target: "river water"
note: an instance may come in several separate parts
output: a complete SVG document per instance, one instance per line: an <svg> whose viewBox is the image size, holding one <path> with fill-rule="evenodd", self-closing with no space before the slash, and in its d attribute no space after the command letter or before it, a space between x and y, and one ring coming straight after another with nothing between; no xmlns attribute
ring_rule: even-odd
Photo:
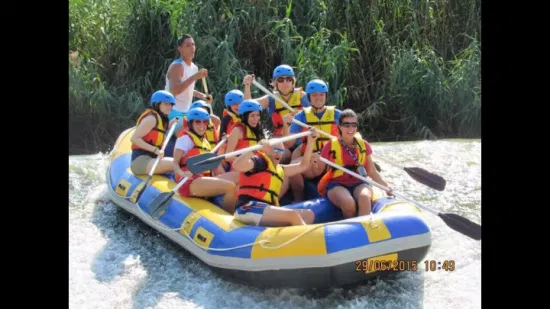
<svg viewBox="0 0 550 309"><path fill-rule="evenodd" d="M278 308L337 308L341 309L362 308L481 308L481 242L472 240L447 227L441 219L425 211L425 216L432 229L433 244L425 260L453 260L457 266L454 271L425 271L423 266L416 272L405 273L384 279L377 279L352 289L333 289L318 291L295 289L272 289L264 290L227 282L219 278L204 264L180 247L112 203L106 193L105 174L109 156L101 154L69 157L69 308L114 308L118 309L173 308L189 309L194 308L216 309L229 308L265 309ZM436 191L416 182L402 171L381 161L382 174L395 191L440 211L456 213L475 222L481 222L481 140L447 140L372 144L376 153L403 165L420 167L443 176L448 182L444 192Z"/></svg>

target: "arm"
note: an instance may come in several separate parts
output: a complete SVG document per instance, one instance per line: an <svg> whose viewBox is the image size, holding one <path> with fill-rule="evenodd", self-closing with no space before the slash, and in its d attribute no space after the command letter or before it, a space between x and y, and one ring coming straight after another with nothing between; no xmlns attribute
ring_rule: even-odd
<svg viewBox="0 0 550 309"><path fill-rule="evenodd" d="M143 119L137 127L134 132L131 138L131 142L143 149L151 152L152 153L158 154L159 149L156 147L145 142L142 138L152 130L155 126L156 120L153 115L149 115Z"/></svg>
<svg viewBox="0 0 550 309"><path fill-rule="evenodd" d="M243 173L247 172L253 169L255 165L253 159L252 161L252 156L255 154L251 151L241 155L234 160L232 166L232 168L238 172L242 172Z"/></svg>
<svg viewBox="0 0 550 309"><path fill-rule="evenodd" d="M225 153L229 153L235 151L238 141L243 135L241 128L242 127L235 127L232 131L228 138L227 142L227 146L225 152ZM235 156L230 158L226 158L225 160L231 164L236 160Z"/></svg>
<svg viewBox="0 0 550 309"><path fill-rule="evenodd" d="M202 100L206 100L207 98L207 96L203 93L199 91L195 90L193 92L193 96L198 98Z"/></svg>
<svg viewBox="0 0 550 309"><path fill-rule="evenodd" d="M263 159L258 156L255 156L253 150L242 155L235 159L232 166L236 171L244 173L251 174L257 173L266 169L267 168L267 164ZM269 141L264 139L258 143L264 146L260 151L266 152L270 148Z"/></svg>
<svg viewBox="0 0 550 309"><path fill-rule="evenodd" d="M244 86L244 98L245 100L252 99L250 87L254 79L254 75L247 74L244 78L243 82ZM269 105L269 97L270 96L266 95L255 99L259 102L262 107L262 109L267 109Z"/></svg>
<svg viewBox="0 0 550 309"><path fill-rule="evenodd" d="M285 128L286 124L286 121L282 121L284 122L283 127L283 136L288 136L289 134L293 134L301 132L303 130L302 127L296 124L291 122L293 118L290 118L291 125L287 128ZM294 117L297 120L301 122L305 123L305 115L303 111L299 111ZM285 148L290 148L294 146L296 144L296 140L292 140L284 143ZM291 114L290 113L285 116L288 120L290 116L286 116Z"/></svg>
<svg viewBox="0 0 550 309"><path fill-rule="evenodd" d="M366 167L367 173L371 178L371 179L380 184L387 187L391 187L390 186L381 176L376 169L373 161L370 154L367 157L367 165Z"/></svg>
<svg viewBox="0 0 550 309"><path fill-rule="evenodd" d="M283 165L285 172L285 176L291 177L304 172L309 168L312 155L312 146L317 137L317 132L313 129L309 129L314 132L308 136L308 139L305 152L302 158L300 163L289 164L287 165Z"/></svg>
<svg viewBox="0 0 550 309"><path fill-rule="evenodd" d="M188 78L184 80L181 78L183 75L183 66L178 64L171 64L168 70L168 78L170 82L170 89L169 89L172 94L177 95L186 89L195 81L203 77L206 77L207 73L207 69L202 69L193 75Z"/></svg>
<svg viewBox="0 0 550 309"><path fill-rule="evenodd" d="M180 166L180 161L182 157L184 157L187 152L193 147L193 143L189 136L182 136L177 139L174 149L173 158L173 167L174 173L182 177L191 177L192 173L188 171L183 171Z"/></svg>
<svg viewBox="0 0 550 309"><path fill-rule="evenodd" d="M221 120L218 116L214 115L210 115L210 117L216 130L217 131L219 132L221 121Z"/></svg>

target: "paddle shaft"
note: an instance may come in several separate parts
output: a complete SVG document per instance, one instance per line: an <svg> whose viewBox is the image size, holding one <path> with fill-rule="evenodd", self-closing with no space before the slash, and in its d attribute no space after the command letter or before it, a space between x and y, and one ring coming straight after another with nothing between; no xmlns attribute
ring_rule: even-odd
<svg viewBox="0 0 550 309"><path fill-rule="evenodd" d="M206 96L208 96L208 92L209 93L206 81L206 80L203 76L202 80L203 88L205 91Z"/></svg>
<svg viewBox="0 0 550 309"><path fill-rule="evenodd" d="M417 174L415 178L411 173L411 171L404 167L392 161L374 153L372 153L373 159L379 159L404 171L416 180L430 187L441 191L444 190L445 185L440 183L445 183L445 180L440 176L434 174L430 175L427 175L428 172L419 174ZM276 96L271 92L260 84L254 80L253 84L260 89L277 101L290 111L293 112L295 111L285 102L280 98ZM319 129L315 128L318 133L330 139L335 138L335 137ZM297 124L305 128L309 128L312 127L293 118L292 122ZM424 181L417 179L421 175ZM437 186L433 183L437 177Z"/></svg>
<svg viewBox="0 0 550 309"><path fill-rule="evenodd" d="M283 105L285 108L292 112L296 111L280 98L276 96L270 91L257 82L257 81L253 80L253 84L261 90ZM335 138L334 136L323 131L317 128L313 127L318 133L325 136L326 137L331 138ZM293 118L292 122L297 124L305 128L309 128L312 127L308 125L297 120Z"/></svg>
<svg viewBox="0 0 550 309"><path fill-rule="evenodd" d="M338 165L320 156L320 160L331 167L336 168L357 178L364 181L385 191L389 191L390 189L373 181L369 180L365 177ZM392 190L393 195L395 196L411 202L431 213L435 215L439 215L439 212L424 205L420 203L406 197Z"/></svg>
<svg viewBox="0 0 550 309"><path fill-rule="evenodd" d="M302 132L295 134L283 137L277 138L275 138L268 140L270 145L273 145L280 142L284 142L303 137L311 134L313 132L309 131L304 131L306 132ZM225 154L221 155L220 154L220 158L225 158L237 156L248 152L258 150L264 147L262 146L264 145L258 144L253 146L245 148Z"/></svg>
<svg viewBox="0 0 550 309"><path fill-rule="evenodd" d="M161 151L164 151L175 129L176 125L179 120L176 116L175 121L172 125L168 134L165 138L165 140L162 146ZM150 178L153 175L157 165L160 161L161 157L160 154L155 161L153 165L149 174Z"/></svg>
<svg viewBox="0 0 550 309"><path fill-rule="evenodd" d="M180 181L171 191L175 193L183 184L185 184L188 179L188 177L186 177ZM210 151L213 153L214 153L227 141L227 137L224 137L215 147L215 148Z"/></svg>

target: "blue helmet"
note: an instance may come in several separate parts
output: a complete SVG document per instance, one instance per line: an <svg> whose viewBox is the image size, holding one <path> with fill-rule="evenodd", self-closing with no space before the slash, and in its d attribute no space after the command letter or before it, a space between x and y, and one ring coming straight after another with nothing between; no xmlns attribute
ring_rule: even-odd
<svg viewBox="0 0 550 309"><path fill-rule="evenodd" d="M156 103L165 102L170 103L175 106L176 101L174 96L169 92L164 90L160 90L153 93L150 103L151 106Z"/></svg>
<svg viewBox="0 0 550 309"><path fill-rule="evenodd" d="M295 76L293 69L288 65L278 65L274 70L272 79L275 79L280 76Z"/></svg>
<svg viewBox="0 0 550 309"><path fill-rule="evenodd" d="M328 88L325 82L319 79L315 79L308 82L308 83L306 87L306 94L309 95L309 94L321 92L328 93Z"/></svg>
<svg viewBox="0 0 550 309"><path fill-rule="evenodd" d="M199 107L203 107L207 109L209 114L210 112L211 114L211 109L210 105L208 105L205 101L201 100L197 100L190 105L189 109L193 109Z"/></svg>
<svg viewBox="0 0 550 309"><path fill-rule="evenodd" d="M209 113L202 109L198 108L192 108L194 109L190 109L187 113L187 121L190 122L194 120L210 120L210 116Z"/></svg>
<svg viewBox="0 0 550 309"><path fill-rule="evenodd" d="M228 109L229 107L229 106L240 103L244 100L244 93L239 90L230 90L225 96L225 105Z"/></svg>
<svg viewBox="0 0 550 309"><path fill-rule="evenodd" d="M238 114L241 115L242 115L247 112L258 111L262 112L262 108L259 102L255 100L251 99L247 100L244 100L239 106Z"/></svg>

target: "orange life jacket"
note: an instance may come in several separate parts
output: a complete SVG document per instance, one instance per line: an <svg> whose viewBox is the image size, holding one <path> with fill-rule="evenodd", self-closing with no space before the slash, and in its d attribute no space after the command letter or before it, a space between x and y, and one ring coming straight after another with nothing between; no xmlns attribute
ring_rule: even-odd
<svg viewBox="0 0 550 309"><path fill-rule="evenodd" d="M281 136L283 131L283 117L287 114L291 112L286 108L277 100L273 103L275 104L275 110L272 114L271 117L274 128L273 136ZM296 88L287 103L290 107L298 111L303 109L301 103L302 93L302 88ZM280 94L279 92L273 93L282 100L285 101Z"/></svg>
<svg viewBox="0 0 550 309"><path fill-rule="evenodd" d="M226 128L226 132L220 132L223 134L224 133L228 135L230 134L235 124L239 123L242 121L241 120L238 116L231 112L227 111L227 109L224 109L222 119L229 118L228 124ZM223 124L223 119L222 122Z"/></svg>
<svg viewBox="0 0 550 309"><path fill-rule="evenodd" d="M339 138L340 134L337 126L335 120L335 106L326 106L326 110L320 120L317 116L316 116L311 107L306 107L303 111L305 115L306 119L306 124L312 126L337 138ZM313 152L320 151L323 147L330 139L323 135L318 134L315 145L313 145ZM305 147L307 143L307 137L302 138L303 146L302 150L305 151ZM306 131L308 128L302 128L302 131Z"/></svg>
<svg viewBox="0 0 550 309"><path fill-rule="evenodd" d="M246 195L274 206L279 206L279 194L281 190L284 177L284 170L281 165L275 166L269 157L259 150L256 155L260 156L267 164L266 170L249 176L245 173L239 173L238 183L239 185L237 192L237 199L242 195Z"/></svg>
<svg viewBox="0 0 550 309"><path fill-rule="evenodd" d="M329 160L337 165L341 166L352 171L357 172L357 168L360 166L355 161L343 162L343 152L346 151L342 146L340 140L332 140L330 146L330 154ZM338 169L335 169L329 166L329 170L321 179L318 184L318 191L322 197L327 193L325 192L326 186L331 180L344 175L344 172ZM358 146L355 149L355 154L359 162L362 166L366 166L368 160L367 151L367 146L364 140L360 137L354 136L354 139Z"/></svg>
<svg viewBox="0 0 550 309"><path fill-rule="evenodd" d="M195 146L187 152L180 160L179 164L180 168L184 171L188 171L189 170L186 164L187 159L190 157L206 153L211 152L210 142L204 137L200 137L190 131L186 131L180 136L186 136L184 135L190 136ZM205 176L211 176L211 172L211 170L205 171L200 175ZM176 181L180 182L181 178L176 174L175 174Z"/></svg>
<svg viewBox="0 0 550 309"><path fill-rule="evenodd" d="M146 109L140 116L137 121L136 128L144 118L151 114L155 116L156 120L155 127L144 136L142 138L145 142L156 147L161 148L165 138L166 134L166 129L163 122L161 117L158 112L152 109ZM143 149L137 145L133 143L131 145L131 149L135 150L136 149Z"/></svg>
<svg viewBox="0 0 550 309"><path fill-rule="evenodd" d="M234 151L235 151L252 146L257 145L260 140L250 128L249 126L244 124L241 122L235 124L233 128L238 127L240 127L244 133L245 133L243 137L239 139L236 146Z"/></svg>

